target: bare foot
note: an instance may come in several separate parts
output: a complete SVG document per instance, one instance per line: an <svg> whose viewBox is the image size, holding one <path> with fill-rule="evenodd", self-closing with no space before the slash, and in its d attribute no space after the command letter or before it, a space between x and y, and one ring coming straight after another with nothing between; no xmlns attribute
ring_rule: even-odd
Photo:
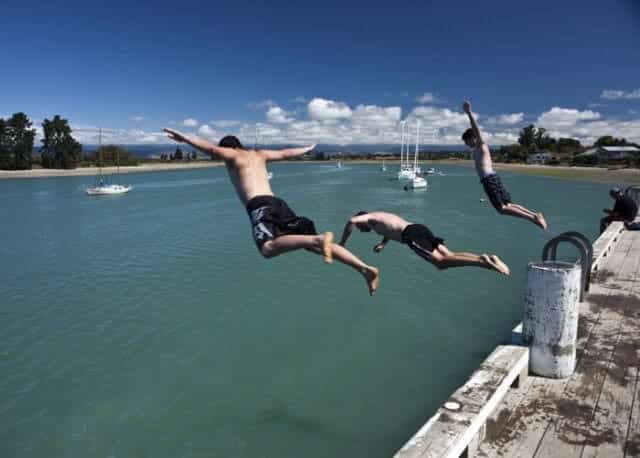
<svg viewBox="0 0 640 458"><path fill-rule="evenodd" d="M535 216L535 220L537 225L538 225L546 231L548 227L547 223L542 213L536 213Z"/></svg>
<svg viewBox="0 0 640 458"><path fill-rule="evenodd" d="M333 259L332 247L333 237L333 232L325 232L323 239L323 255L325 263L332 263Z"/></svg>
<svg viewBox="0 0 640 458"><path fill-rule="evenodd" d="M489 256L484 253L481 257L492 269L502 274L506 275L510 275L510 269L498 256L494 255Z"/></svg>
<svg viewBox="0 0 640 458"><path fill-rule="evenodd" d="M372 267L367 267L363 273L367 282L370 294L372 297L375 293L379 285L379 269Z"/></svg>

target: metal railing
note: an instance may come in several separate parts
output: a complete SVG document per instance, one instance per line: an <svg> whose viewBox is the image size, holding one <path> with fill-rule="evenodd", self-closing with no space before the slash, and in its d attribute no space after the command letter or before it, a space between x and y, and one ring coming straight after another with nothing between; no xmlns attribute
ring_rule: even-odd
<svg viewBox="0 0 640 458"><path fill-rule="evenodd" d="M555 261L557 256L557 248L559 243L564 242L568 243L576 247L581 255L576 262L581 264L581 283L580 300L582 303L584 293L589 291L591 276L591 266L593 258L593 247L591 242L587 237L580 233L575 231L568 231L557 236L548 241L543 248L542 257L542 261Z"/></svg>

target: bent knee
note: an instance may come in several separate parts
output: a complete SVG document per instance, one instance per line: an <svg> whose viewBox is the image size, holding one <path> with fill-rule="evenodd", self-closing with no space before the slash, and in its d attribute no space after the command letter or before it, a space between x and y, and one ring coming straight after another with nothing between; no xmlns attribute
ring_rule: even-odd
<svg viewBox="0 0 640 458"><path fill-rule="evenodd" d="M276 251L273 247L271 243L272 242L265 242L267 243L263 244L260 250L261 255L266 259L272 258L273 257L277 255Z"/></svg>

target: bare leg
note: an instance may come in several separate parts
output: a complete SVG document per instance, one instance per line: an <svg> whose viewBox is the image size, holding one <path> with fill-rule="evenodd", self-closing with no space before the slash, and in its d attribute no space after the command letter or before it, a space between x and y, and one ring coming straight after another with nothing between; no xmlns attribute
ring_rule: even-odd
<svg viewBox="0 0 640 458"><path fill-rule="evenodd" d="M365 278L371 295L375 293L379 283L379 272L377 268L367 265L345 248L339 245L329 242L333 237L326 235L332 233L326 233L317 236L305 235L286 235L278 237L271 241L266 242L263 246L263 254L268 257L271 257L291 251L303 248L314 252L318 254L324 255L325 259L334 257L340 262L353 268L361 274ZM324 252L324 248L330 248L330 254L328 257Z"/></svg>
<svg viewBox="0 0 640 458"><path fill-rule="evenodd" d="M528 220L532 222L545 230L547 229L547 224L545 219L542 213L535 213L520 205L512 203L508 203L503 206L500 212L502 214L513 216Z"/></svg>
<svg viewBox="0 0 640 458"><path fill-rule="evenodd" d="M510 275L510 268L505 264L495 255L477 255L472 253L462 252L453 252L449 250L443 245L439 245L432 253L432 263L440 269L445 269L455 267L474 266L496 271L505 275Z"/></svg>

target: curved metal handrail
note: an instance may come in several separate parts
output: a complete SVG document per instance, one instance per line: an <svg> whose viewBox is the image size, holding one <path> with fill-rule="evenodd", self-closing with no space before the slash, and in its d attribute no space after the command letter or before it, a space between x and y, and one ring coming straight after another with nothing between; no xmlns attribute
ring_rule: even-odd
<svg viewBox="0 0 640 458"><path fill-rule="evenodd" d="M581 277L581 282L580 301L583 301L584 292L589 290L591 267L593 256L593 248L591 243L587 237L580 233L575 231L568 231L557 236L548 241L543 248L542 257L542 261L556 260L557 251L557 247L560 242L566 242L575 246L581 254L578 261L581 265L582 270Z"/></svg>

